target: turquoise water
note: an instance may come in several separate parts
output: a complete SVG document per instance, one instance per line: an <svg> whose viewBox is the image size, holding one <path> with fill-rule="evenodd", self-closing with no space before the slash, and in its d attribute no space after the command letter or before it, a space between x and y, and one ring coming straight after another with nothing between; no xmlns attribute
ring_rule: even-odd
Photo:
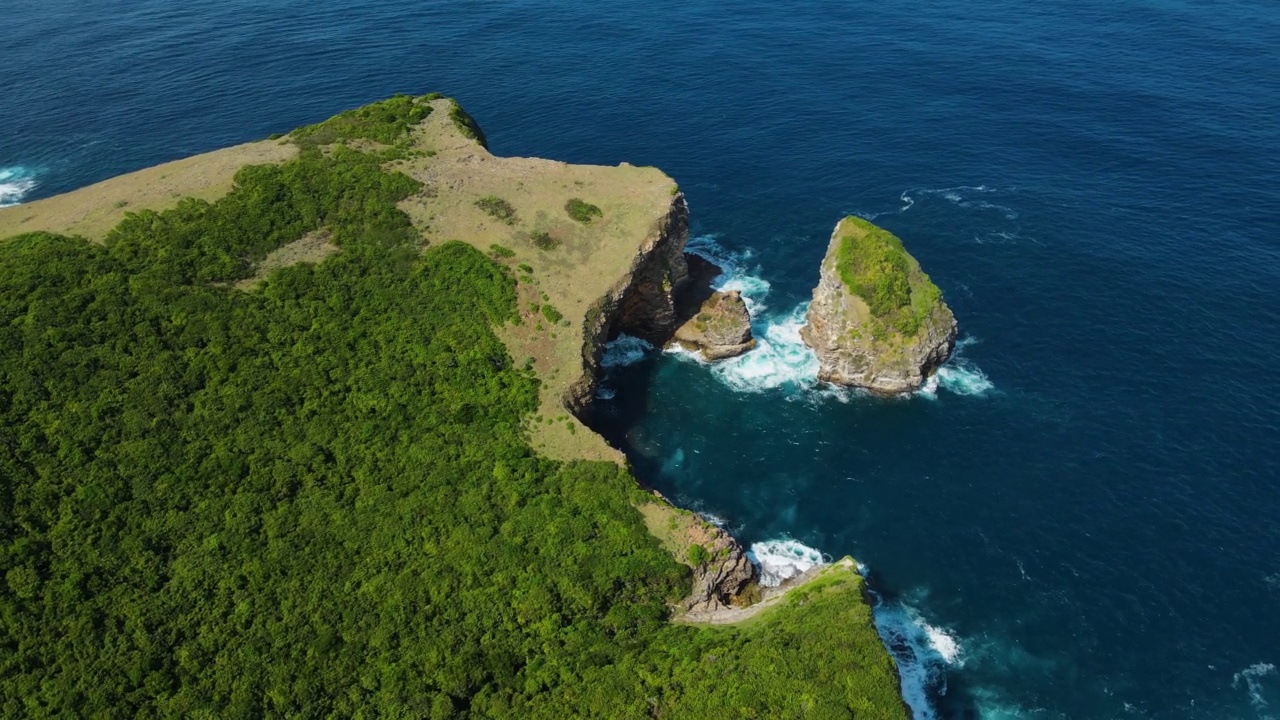
<svg viewBox="0 0 1280 720"><path fill-rule="evenodd" d="M279 1L184 5L148 0L113 7L23 0L8 4L0 31L0 204L35 199L179 156L265 136L398 91L455 94L482 123L496 153L663 166L689 195L697 250L721 258L754 306L762 347L738 362L709 368L678 356L648 353L610 371L602 430L626 448L642 478L677 499L717 516L762 554L803 548L860 559L879 592L881 630L899 657L918 718L1280 718L1280 414L1273 363L1280 350L1280 6L1261 0L1186 1L774 3ZM961 323L962 349L929 392L890 402L819 387L794 331L833 224L846 212L871 218L900 235L943 291Z"/></svg>

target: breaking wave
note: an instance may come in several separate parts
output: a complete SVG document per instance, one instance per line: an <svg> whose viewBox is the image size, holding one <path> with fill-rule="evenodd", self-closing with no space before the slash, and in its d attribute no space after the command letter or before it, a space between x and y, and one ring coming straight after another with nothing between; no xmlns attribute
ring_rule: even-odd
<svg viewBox="0 0 1280 720"><path fill-rule="evenodd" d="M751 315L753 334L757 341L756 348L742 355L714 363L705 363L697 353L688 351L674 344L663 352L685 359L709 365L711 372L725 384L736 391L758 393L781 388L816 399L835 399L844 403L858 395L858 391L826 385L818 381L819 362L816 353L801 340L800 331L805 325L809 302L802 302L785 314L768 314L767 296L772 286L758 274L759 268L751 265L751 252L733 253L717 243L715 235L703 235L690 240L686 249L718 265L724 272L712 282L715 290L739 290ZM972 338L965 338L959 341L951 359L932 375L918 394L929 399L936 398L939 388L958 395L981 396L993 390L994 385L977 365L963 356L963 350L977 341Z"/></svg>
<svg viewBox="0 0 1280 720"><path fill-rule="evenodd" d="M739 290L751 316L753 333L758 343L751 352L710 365L713 374L731 388L744 392L761 392L782 387L799 390L817 385L818 362L816 355L800 338L799 331L804 326L808 303L802 303L784 316L768 315L767 297L771 289L770 283L758 275L759 269L751 263L751 252L733 253L717 243L714 235L705 235L691 239L686 248L688 252L698 255L720 266L724 272L712 283L715 289L723 291ZM695 358L694 354L672 348L667 351L683 357Z"/></svg>
<svg viewBox="0 0 1280 720"><path fill-rule="evenodd" d="M794 540L786 538L753 543L747 552L748 557L759 570L761 584L768 587L776 587L786 580L801 574L814 567L825 564L830 561L819 551Z"/></svg>
<svg viewBox="0 0 1280 720"><path fill-rule="evenodd" d="M28 193L37 186L34 172L27 168L19 166L0 168L0 207L5 207L21 203Z"/></svg>
<svg viewBox="0 0 1280 720"><path fill-rule="evenodd" d="M753 318L753 333L758 341L756 347L748 353L712 365L712 373L731 388L744 392L761 392L782 387L799 390L816 387L819 365L817 356L800 338L800 329L804 326L808 303L804 302L782 318Z"/></svg>
<svg viewBox="0 0 1280 720"><path fill-rule="evenodd" d="M916 394L929 399L936 399L939 387L957 395L970 396L983 396L996 389L994 384L977 365L964 356L964 350L978 342L977 338L965 337L958 341L951 357L928 378L925 384Z"/></svg>
<svg viewBox="0 0 1280 720"><path fill-rule="evenodd" d="M620 334L617 338L605 345L601 363L602 367L606 369L629 366L641 361L654 350L654 346L647 341L624 334Z"/></svg>
<svg viewBox="0 0 1280 720"><path fill-rule="evenodd" d="M938 716L930 698L946 693L946 670L952 666L962 666L964 662L964 648L953 632L928 623L915 608L903 603L878 600L875 605L873 616L880 637L897 662L902 695L916 720L935 720Z"/></svg>

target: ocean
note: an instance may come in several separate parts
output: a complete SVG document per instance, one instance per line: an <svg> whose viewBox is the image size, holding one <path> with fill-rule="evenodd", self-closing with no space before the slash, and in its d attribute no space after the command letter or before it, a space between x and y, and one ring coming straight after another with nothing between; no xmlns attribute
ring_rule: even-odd
<svg viewBox="0 0 1280 720"><path fill-rule="evenodd" d="M742 358L711 366L624 339L613 348L600 406L602 432L627 452L640 479L730 527L768 567L799 566L852 554L864 567L876 594L878 627L902 667L904 692L917 718L1280 718L1280 383L1271 364L1280 354L1280 10L1274 0L1100 0L768 3L760 2L272 0L185 4L148 0L119 4L14 0L0 28L0 205L33 200L167 160L267 136L400 91L454 95L481 122L496 154L544 156L579 163L658 165L678 180L692 207L693 249L722 263L721 285L744 291L761 346ZM962 329L959 352L921 393L890 401L823 386L797 333L833 225L852 212L896 232L943 291Z"/></svg>

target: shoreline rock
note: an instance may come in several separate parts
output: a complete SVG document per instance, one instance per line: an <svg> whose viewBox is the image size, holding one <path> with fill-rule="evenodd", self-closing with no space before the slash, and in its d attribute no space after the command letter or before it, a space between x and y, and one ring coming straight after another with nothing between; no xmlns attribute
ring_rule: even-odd
<svg viewBox="0 0 1280 720"><path fill-rule="evenodd" d="M711 261L696 255L685 253L691 282L680 299L680 317L683 321L676 330L668 345L675 344L689 351L698 353L704 361L711 362L736 356L753 349L757 343L752 335L750 314L739 291L716 291L711 284L723 271Z"/></svg>
<svg viewBox="0 0 1280 720"><path fill-rule="evenodd" d="M801 339L816 352L819 360L819 379L830 383L863 388L877 394L891 395L917 391L933 371L948 359L955 345L958 324L936 287L894 235L864 220L851 216L837 224L821 267L820 281L814 291L805 326L800 330Z"/></svg>

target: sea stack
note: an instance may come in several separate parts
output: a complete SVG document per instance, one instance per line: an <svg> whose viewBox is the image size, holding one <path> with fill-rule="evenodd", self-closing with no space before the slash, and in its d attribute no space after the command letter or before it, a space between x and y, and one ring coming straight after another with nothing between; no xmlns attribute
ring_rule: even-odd
<svg viewBox="0 0 1280 720"><path fill-rule="evenodd" d="M953 313L942 300L941 293L895 235L861 218L848 216L836 226L821 267L820 279L807 314L807 323L800 333L805 343L816 351L819 361L819 379L835 384L864 388L876 394L893 395L917 390L931 373L948 358L955 345L957 326Z"/></svg>
<svg viewBox="0 0 1280 720"><path fill-rule="evenodd" d="M679 325L669 343L696 353L709 362L741 355L755 347L756 341L752 335L749 312L743 299L738 291L719 291L714 289L713 281L722 273L722 269L703 257L692 254L685 254L690 280L688 289L682 296L678 309Z"/></svg>

